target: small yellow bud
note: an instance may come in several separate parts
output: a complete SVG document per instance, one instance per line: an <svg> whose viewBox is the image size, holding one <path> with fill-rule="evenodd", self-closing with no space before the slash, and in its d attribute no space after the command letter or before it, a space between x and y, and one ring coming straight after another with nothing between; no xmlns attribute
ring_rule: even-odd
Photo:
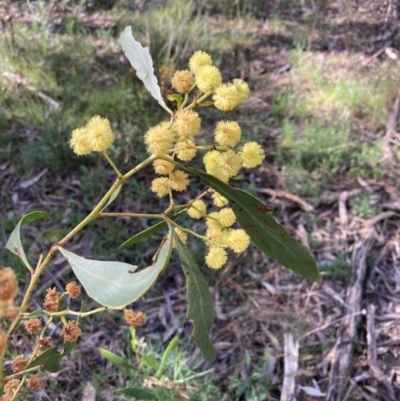
<svg viewBox="0 0 400 401"><path fill-rule="evenodd" d="M217 87L215 90L213 97L215 107L222 111L229 111L235 108L240 102L241 96L236 87L231 83L229 84L223 84Z"/></svg>
<svg viewBox="0 0 400 401"><path fill-rule="evenodd" d="M222 207L228 204L229 203L228 199L227 199L221 195L217 192L213 191L212 197L214 205L218 207Z"/></svg>
<svg viewBox="0 0 400 401"><path fill-rule="evenodd" d="M174 164L162 159L158 159L153 162L153 165L156 172L157 173L161 175L167 175L173 171L175 167Z"/></svg>
<svg viewBox="0 0 400 401"><path fill-rule="evenodd" d="M185 191L189 183L188 175L184 172L180 170L177 170L172 173L172 176L169 182L170 187L174 190L180 192Z"/></svg>
<svg viewBox="0 0 400 401"><path fill-rule="evenodd" d="M232 209L230 208L222 208L218 213L218 222L219 222L221 226L226 228L232 226L236 221L236 216Z"/></svg>
<svg viewBox="0 0 400 401"><path fill-rule="evenodd" d="M213 64L211 56L207 53L199 50L194 53L191 57L189 61L189 67L192 72L192 73L196 74L198 70L202 67L209 65L211 66Z"/></svg>
<svg viewBox="0 0 400 401"><path fill-rule="evenodd" d="M108 119L103 118L99 116L94 116L88 123L85 128L87 132L88 139L89 145L93 151L102 152L106 151L112 144L114 140L114 135L111 128L111 125Z"/></svg>
<svg viewBox="0 0 400 401"><path fill-rule="evenodd" d="M208 266L213 269L218 269L220 268L226 263L227 259L227 255L226 251L222 248L217 246L210 246L209 251L206 256L205 261Z"/></svg>
<svg viewBox="0 0 400 401"><path fill-rule="evenodd" d="M239 153L242 158L243 162L243 167L248 168L253 168L261 164L265 158L265 154L263 149L258 143L254 142L249 142L244 144Z"/></svg>
<svg viewBox="0 0 400 401"><path fill-rule="evenodd" d="M242 229L233 229L229 231L229 234L227 240L228 247L234 251L236 253L238 253L244 251L249 246L250 242L250 238L248 234Z"/></svg>
<svg viewBox="0 0 400 401"><path fill-rule="evenodd" d="M204 93L212 91L217 87L222 84L222 76L220 72L217 67L213 66L204 66L198 70L195 76L195 81L198 88Z"/></svg>
<svg viewBox="0 0 400 401"><path fill-rule="evenodd" d="M70 142L70 146L73 150L75 154L79 156L86 155L92 152L93 149L91 147L89 143L89 138L87 134L87 130L84 128L78 128L73 131L72 130L72 134Z"/></svg>
<svg viewBox="0 0 400 401"><path fill-rule="evenodd" d="M228 146L233 148L240 141L241 135L241 129L238 123L234 121L220 121L217 125L215 131L215 138L216 142L222 146Z"/></svg>
<svg viewBox="0 0 400 401"><path fill-rule="evenodd" d="M188 92L193 85L194 83L194 78L192 73L188 70L184 70L180 71L176 71L173 76L171 80L172 87L173 87L177 92L182 93Z"/></svg>
<svg viewBox="0 0 400 401"><path fill-rule="evenodd" d="M248 84L244 81L240 79L234 79L233 82L233 84L237 90L239 94L240 98L240 103L244 101L248 98L250 90Z"/></svg>
<svg viewBox="0 0 400 401"><path fill-rule="evenodd" d="M175 121L174 123L174 127L177 131L179 136L183 139L191 138L195 136L199 132L201 125L201 120L199 116L196 112L191 109L184 109L186 110L181 110L177 112Z"/></svg>
<svg viewBox="0 0 400 401"><path fill-rule="evenodd" d="M151 189L157 196L161 197L165 196L169 194L168 178L166 177L161 177L154 179L152 182Z"/></svg>
<svg viewBox="0 0 400 401"><path fill-rule="evenodd" d="M216 229L221 230L222 228L222 226L219 221L219 212L213 212L209 214L206 219L206 224L209 229Z"/></svg>
<svg viewBox="0 0 400 401"><path fill-rule="evenodd" d="M195 219L199 219L205 216L206 214L206 205L204 201L200 199L199 199L195 201L194 201L191 206L187 211L188 215L193 218Z"/></svg>
<svg viewBox="0 0 400 401"><path fill-rule="evenodd" d="M172 148L172 145L175 138L175 134L172 129L169 129L169 122L162 122L156 126L149 129L146 133L144 137L144 141L147 146L148 152L157 156L164 155Z"/></svg>
<svg viewBox="0 0 400 401"><path fill-rule="evenodd" d="M176 154L177 158L183 161L189 161L193 159L196 156L197 150L195 147L195 145L194 141L188 140L187 141L183 141L179 142L176 143Z"/></svg>
<svg viewBox="0 0 400 401"><path fill-rule="evenodd" d="M236 176L242 166L242 158L232 150L227 150L229 151L224 152L221 154L223 162L223 165L230 177Z"/></svg>

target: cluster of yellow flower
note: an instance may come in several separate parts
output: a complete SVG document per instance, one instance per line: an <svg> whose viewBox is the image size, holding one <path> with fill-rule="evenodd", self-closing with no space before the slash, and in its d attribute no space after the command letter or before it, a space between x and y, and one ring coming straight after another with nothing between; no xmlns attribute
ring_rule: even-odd
<svg viewBox="0 0 400 401"><path fill-rule="evenodd" d="M237 176L241 168L253 168L261 164L265 156L263 149L257 142L246 142L236 153L234 149L241 139L241 129L238 123L234 121L220 121L216 126L214 134L214 143L208 146L196 146L195 137L200 132L201 120L198 114L193 109L211 94L215 107L223 111L230 111L246 99L249 94L249 86L242 80L236 79L231 83L224 84L219 69L214 66L210 55L201 51L196 51L189 61L189 70L177 71L172 78L171 83L176 91L185 95L187 100L190 92L197 87L199 91L195 94L193 102L186 106L185 102L179 108L171 122L163 122L147 131L144 139L149 153L160 156L176 158L185 162L192 160L199 149L208 149L203 159L206 171L217 178L224 182L228 182L230 178ZM250 239L244 230L230 228L237 221L234 212L229 208L224 208L217 212L206 213L206 203L200 199L193 201L188 211L189 216L196 219L205 218L208 228L206 235L206 243L209 247L206 257L206 263L209 267L217 269L223 266L227 260L226 247L235 252L241 252L249 246ZM155 171L162 177L155 178L152 183L152 191L161 197L166 196L172 191L185 191L189 184L188 174L176 169L174 165L163 159L159 159L154 162ZM222 208L228 204L228 200L215 192L211 192L214 205ZM177 233L182 241L186 242L187 234L178 228Z"/></svg>
<svg viewBox="0 0 400 401"><path fill-rule="evenodd" d="M87 124L85 127L75 129L72 133L72 136L70 142L70 146L77 155L86 155L94 151L97 152L104 152L111 146L114 140L114 135L111 128L110 121L99 116L94 116Z"/></svg>

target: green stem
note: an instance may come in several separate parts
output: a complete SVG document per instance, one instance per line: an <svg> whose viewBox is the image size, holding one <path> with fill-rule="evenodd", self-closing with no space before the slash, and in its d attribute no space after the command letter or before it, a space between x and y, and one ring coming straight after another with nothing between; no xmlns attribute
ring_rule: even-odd
<svg viewBox="0 0 400 401"><path fill-rule="evenodd" d="M114 170L117 174L118 177L121 178L123 176L121 172L119 170L115 165L112 160L109 156L106 151L102 152L102 153L109 163Z"/></svg>
<svg viewBox="0 0 400 401"><path fill-rule="evenodd" d="M6 382L7 382L19 376L24 375L32 371L34 371L40 369L41 366L39 365L40 366L33 367L29 369L21 371L11 375L5 377L4 380Z"/></svg>
<svg viewBox="0 0 400 401"><path fill-rule="evenodd" d="M99 213L98 217L124 217L141 218L139 217L148 218L158 218L163 219L163 216L159 214L151 214L131 213Z"/></svg>

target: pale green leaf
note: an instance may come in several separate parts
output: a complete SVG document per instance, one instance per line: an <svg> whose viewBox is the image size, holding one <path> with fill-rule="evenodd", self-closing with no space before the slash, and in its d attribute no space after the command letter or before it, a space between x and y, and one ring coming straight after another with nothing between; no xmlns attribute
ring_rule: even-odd
<svg viewBox="0 0 400 401"><path fill-rule="evenodd" d="M126 263L107 261L101 261L86 259L60 247L60 252L64 255L70 264L76 276L90 297L102 305L110 308L121 309L127 305L132 303L146 293L148 289L152 286L169 261L171 253L171 241L166 239L161 248L155 263L137 273L133 273L138 267Z"/></svg>
<svg viewBox="0 0 400 401"><path fill-rule="evenodd" d="M26 215L20 220L15 228L11 234L7 243L6 248L16 255L21 258L26 267L32 270L32 268L29 263L22 246L20 235L20 228L24 225L41 218L46 217L47 213L39 211L35 211Z"/></svg>

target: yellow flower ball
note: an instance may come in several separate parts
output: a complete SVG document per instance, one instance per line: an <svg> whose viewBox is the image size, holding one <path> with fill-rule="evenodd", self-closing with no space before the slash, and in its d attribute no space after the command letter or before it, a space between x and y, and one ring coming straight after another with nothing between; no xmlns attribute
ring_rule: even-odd
<svg viewBox="0 0 400 401"><path fill-rule="evenodd" d="M73 131L72 130L72 134L70 142L70 146L73 150L75 154L79 156L84 155L86 155L92 152L92 149L89 143L89 139L87 134L87 130L84 128L78 128Z"/></svg>
<svg viewBox="0 0 400 401"><path fill-rule="evenodd" d="M172 87L177 91L177 92L182 93L188 92L193 85L194 83L194 77L192 73L188 70L184 70L180 71L176 71L173 76L171 80Z"/></svg>
<svg viewBox="0 0 400 401"><path fill-rule="evenodd" d="M233 84L237 90L239 94L240 98L240 102L246 101L249 95L250 91L248 84L244 81L240 79L234 79L233 82Z"/></svg>
<svg viewBox="0 0 400 401"><path fill-rule="evenodd" d="M222 111L229 111L235 108L240 102L241 97L236 87L231 83L229 84L223 84L217 87L215 90L213 97L215 107Z"/></svg>
<svg viewBox="0 0 400 401"><path fill-rule="evenodd" d="M174 129L176 129L179 136L183 139L191 138L195 136L199 132L201 125L201 120L199 116L196 112L191 109L185 109L177 112L176 117L174 124Z"/></svg>
<svg viewBox="0 0 400 401"><path fill-rule="evenodd" d="M197 150L195 147L195 143L190 140L186 140L188 141L177 142L176 145L176 150L177 148L176 154L177 158L183 161L189 161L193 159L195 157Z"/></svg>
<svg viewBox="0 0 400 401"><path fill-rule="evenodd" d="M232 226L236 221L236 216L232 209L230 208L222 208L218 213L218 221L222 227L226 228Z"/></svg>
<svg viewBox="0 0 400 401"><path fill-rule="evenodd" d="M165 196L169 194L168 178L166 177L161 177L154 179L152 182L151 189L157 196L161 197Z"/></svg>
<svg viewBox="0 0 400 401"><path fill-rule="evenodd" d="M199 219L206 216L206 208L207 208L205 203L203 200L199 199L199 200L194 201L191 206L187 211L188 215L193 218L195 219Z"/></svg>
<svg viewBox="0 0 400 401"><path fill-rule="evenodd" d="M172 147L173 142L175 138L175 134L173 130L169 128L169 122L162 122L156 126L149 129L146 133L144 137L144 141L147 146L148 153L159 156L167 154Z"/></svg>
<svg viewBox="0 0 400 401"><path fill-rule="evenodd" d="M172 189L179 192L185 191L189 183L188 175L184 172L180 170L176 170L176 171L172 173L172 177L170 179L169 184Z"/></svg>
<svg viewBox="0 0 400 401"><path fill-rule="evenodd" d="M222 84L222 76L220 72L217 67L208 65L203 67L198 70L195 76L195 82L198 88L204 93L212 91L217 87Z"/></svg>
<svg viewBox="0 0 400 401"><path fill-rule="evenodd" d="M218 207L222 207L228 204L229 203L228 199L227 199L221 195L217 192L213 191L212 197L214 205Z"/></svg>
<svg viewBox="0 0 400 401"><path fill-rule="evenodd" d="M222 248L217 246L211 246L205 258L205 262L210 268L214 269L218 269L220 268L226 263L227 259L227 255L226 251Z"/></svg>
<svg viewBox="0 0 400 401"><path fill-rule="evenodd" d="M250 238L248 234L242 229L233 229L229 231L229 234L227 240L228 247L234 251L232 252L238 253L244 251L249 246L250 242Z"/></svg>
<svg viewBox="0 0 400 401"><path fill-rule="evenodd" d="M85 128L87 132L88 139L89 145L93 151L102 152L106 151L112 144L114 140L114 135L112 132L111 125L108 119L103 118L99 116L94 116L87 124Z"/></svg>
<svg viewBox="0 0 400 401"><path fill-rule="evenodd" d="M229 181L230 175L228 172L228 171L222 164L221 166L217 166L213 168L208 170L207 172L211 175L223 182L227 183Z"/></svg>
<svg viewBox="0 0 400 401"><path fill-rule="evenodd" d="M209 246L216 246L214 245L221 246L225 246L226 244L226 238L223 231L219 229L211 228L206 231L206 238L207 236L206 245Z"/></svg>
<svg viewBox="0 0 400 401"><path fill-rule="evenodd" d="M187 242L187 233L183 231L178 227L174 227L174 229L179 238L183 244L186 244ZM175 239L173 239L172 246L174 248L176 248L176 243Z"/></svg>
<svg viewBox="0 0 400 401"><path fill-rule="evenodd" d="M213 150L206 153L203 159L206 171L209 172L214 169L217 168L223 164L222 158L220 153L216 150Z"/></svg>
<svg viewBox="0 0 400 401"><path fill-rule="evenodd" d="M216 142L222 146L228 146L233 148L240 141L241 137L241 129L238 123L234 121L220 121L217 125L215 131L215 138Z"/></svg>
<svg viewBox="0 0 400 401"><path fill-rule="evenodd" d="M175 166L175 165L169 162L162 159L158 159L153 162L153 165L156 173L162 175L168 175L174 170Z"/></svg>
<svg viewBox="0 0 400 401"><path fill-rule="evenodd" d="M213 64L211 56L207 53L199 50L194 53L191 57L189 61L189 67L192 73L196 74L199 69L205 66Z"/></svg>
<svg viewBox="0 0 400 401"><path fill-rule="evenodd" d="M206 224L209 229L217 229L221 230L222 228L222 226L219 221L219 212L211 212L206 218Z"/></svg>
<svg viewBox="0 0 400 401"><path fill-rule="evenodd" d="M237 154L232 150L227 150L229 151L224 152L221 154L223 162L223 165L230 177L236 176L242 166L242 160L241 156Z"/></svg>
<svg viewBox="0 0 400 401"><path fill-rule="evenodd" d="M243 162L243 167L248 168L253 168L261 165L265 157L265 154L263 149L258 143L254 142L245 143L239 152L239 154L242 158Z"/></svg>

